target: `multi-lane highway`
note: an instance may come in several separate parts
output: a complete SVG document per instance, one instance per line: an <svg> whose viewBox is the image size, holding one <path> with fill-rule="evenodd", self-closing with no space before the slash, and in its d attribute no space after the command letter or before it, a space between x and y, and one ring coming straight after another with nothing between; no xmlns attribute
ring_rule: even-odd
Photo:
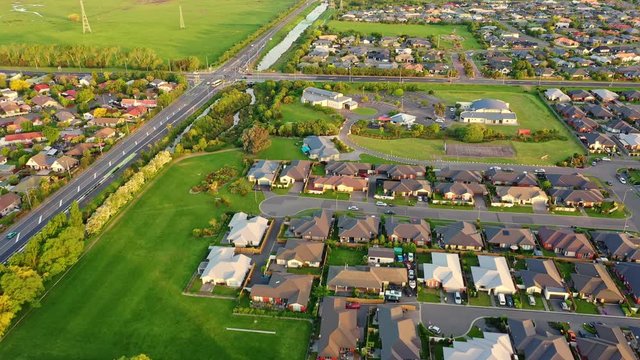
<svg viewBox="0 0 640 360"><path fill-rule="evenodd" d="M270 39L285 25L314 2L310 1L299 7L213 72L200 75L201 82L188 90L177 100L143 125L136 131L119 142L82 173L76 174L69 183L47 198L42 204L25 215L4 233L0 235L0 261L4 262L14 253L22 249L30 238L36 233L56 214L67 209L74 202L90 198L107 182L113 181L112 174L119 169L130 165L142 151L159 140L168 133L168 126L175 127L190 116L216 94L218 88L212 88L211 81L215 79L221 79L225 82L219 88L240 78L239 72L253 62ZM8 232L16 232L17 236L11 239L5 238Z"/></svg>

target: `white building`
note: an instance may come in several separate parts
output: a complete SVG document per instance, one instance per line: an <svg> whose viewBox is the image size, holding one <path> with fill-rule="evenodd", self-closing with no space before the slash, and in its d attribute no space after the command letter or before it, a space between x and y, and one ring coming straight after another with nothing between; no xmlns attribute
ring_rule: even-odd
<svg viewBox="0 0 640 360"><path fill-rule="evenodd" d="M458 102L462 110L459 121L465 123L476 123L490 125L518 125L516 114L509 109L509 103L495 99L480 99L472 102Z"/></svg>
<svg viewBox="0 0 640 360"><path fill-rule="evenodd" d="M479 262L479 266L471 266L472 277L477 291L485 291L492 295L501 294L516 294L516 289L505 258L500 256L489 256L479 255L478 258Z"/></svg>
<svg viewBox="0 0 640 360"><path fill-rule="evenodd" d="M392 116L391 115L390 121L395 124L398 125L404 125L409 127L413 125L416 120L416 116L404 113L399 113Z"/></svg>
<svg viewBox="0 0 640 360"><path fill-rule="evenodd" d="M443 347L444 360L505 360L513 358L514 352L509 335L501 333L484 332L484 338L476 338L466 341L453 341L453 347Z"/></svg>
<svg viewBox="0 0 640 360"><path fill-rule="evenodd" d="M313 105L318 105L332 108L340 110L343 109L352 110L358 108L358 102L353 101L351 97L345 97L342 93L334 92L313 87L309 87L304 90L301 99L302 103L309 103Z"/></svg>
<svg viewBox="0 0 640 360"><path fill-rule="evenodd" d="M566 94L559 89L555 88L551 88L551 89L546 90L544 94L548 101L556 101L560 103L569 102L571 101L571 98Z"/></svg>
<svg viewBox="0 0 640 360"><path fill-rule="evenodd" d="M235 213L229 224L230 231L226 239L236 247L259 246L269 225L268 224L268 219L258 216L249 218L247 214L243 212Z"/></svg>
<svg viewBox="0 0 640 360"><path fill-rule="evenodd" d="M443 291L450 292L464 291L466 288L464 282L458 254L452 253L444 253L434 252L432 255L432 263L423 263L423 276L425 283L428 287L437 288L442 287Z"/></svg>
<svg viewBox="0 0 640 360"><path fill-rule="evenodd" d="M236 288L241 286L251 267L251 260L248 256L240 254L236 255L234 247L226 247L212 246L207 257L207 263L200 277L203 284L206 283L220 284Z"/></svg>

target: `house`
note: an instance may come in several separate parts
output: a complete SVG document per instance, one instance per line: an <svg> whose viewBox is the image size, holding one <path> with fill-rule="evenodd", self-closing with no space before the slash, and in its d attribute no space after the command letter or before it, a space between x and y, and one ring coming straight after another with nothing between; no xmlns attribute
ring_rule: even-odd
<svg viewBox="0 0 640 360"><path fill-rule="evenodd" d="M429 223L422 219L418 219L414 218L409 221L409 223L398 222L392 219L387 221L385 224L385 228L388 240L397 241L404 243L414 243L418 246L429 245L431 242L431 231Z"/></svg>
<svg viewBox="0 0 640 360"><path fill-rule="evenodd" d="M521 320L510 318L507 321L509 332L514 346L519 354L523 355L528 360L573 360L574 358L571 349L564 336L560 335L555 335L543 329L543 327L536 327L534 321L529 319Z"/></svg>
<svg viewBox="0 0 640 360"><path fill-rule="evenodd" d="M469 103L459 102L463 111L460 114L459 121L465 123L478 123L488 125L518 125L516 114L509 109L509 104L503 101L495 99L480 99Z"/></svg>
<svg viewBox="0 0 640 360"><path fill-rule="evenodd" d="M58 122L69 122L75 119L75 116L71 112L62 110L64 111L59 111L55 113L55 117Z"/></svg>
<svg viewBox="0 0 640 360"><path fill-rule="evenodd" d="M348 176L332 176L326 177L318 177L311 179L310 184L307 189L307 192L312 193L321 194L328 190L331 191L351 193L356 191L361 192L367 192L369 184L367 179L359 178Z"/></svg>
<svg viewBox="0 0 640 360"><path fill-rule="evenodd" d="M569 207L580 207L591 208L601 205L605 199L601 192L597 189L584 190L578 189L579 190L559 189L551 189L550 194L553 199L554 204Z"/></svg>
<svg viewBox="0 0 640 360"><path fill-rule="evenodd" d="M620 303L624 301L624 297L609 274L604 264L584 263L575 263L575 273L571 274L571 285L580 298L597 303Z"/></svg>
<svg viewBox="0 0 640 360"><path fill-rule="evenodd" d="M94 144L86 143L79 143L64 153L66 154L64 155L76 157L82 157L86 151L91 152L94 147Z"/></svg>
<svg viewBox="0 0 640 360"><path fill-rule="evenodd" d="M326 162L339 159L340 153L335 146L335 145L330 139L330 137L322 136L317 136L313 135L311 136L307 136L303 141L302 151L312 160L317 160L322 162Z"/></svg>
<svg viewBox="0 0 640 360"><path fill-rule="evenodd" d="M576 132L581 133L589 133L595 131L600 125L599 123L587 117L579 119L569 119L567 122Z"/></svg>
<svg viewBox="0 0 640 360"><path fill-rule="evenodd" d="M459 221L451 224L439 226L435 228L435 232L437 239L441 246L450 249L466 250L481 251L484 245L481 234L477 230L475 225L471 223L462 221Z"/></svg>
<svg viewBox="0 0 640 360"><path fill-rule="evenodd" d="M412 179L425 176L425 168L420 166L409 165L381 164L383 165L376 166L375 170L377 174L385 176L391 180Z"/></svg>
<svg viewBox="0 0 640 360"><path fill-rule="evenodd" d="M620 119L614 119L603 125L603 129L610 133L617 134L629 134L638 133L638 130L631 125L625 121Z"/></svg>
<svg viewBox="0 0 640 360"><path fill-rule="evenodd" d="M87 124L90 126L107 127L114 128L121 124L122 124L126 121L122 118L111 118L97 117L88 121Z"/></svg>
<svg viewBox="0 0 640 360"><path fill-rule="evenodd" d="M509 186L498 186L494 189L496 190L496 195L500 200L501 202L521 205L544 204L546 205L548 201L548 197L544 191L536 186L527 187Z"/></svg>
<svg viewBox="0 0 640 360"><path fill-rule="evenodd" d="M634 133L636 132L627 134L623 133L617 135L620 142L627 151L632 154L637 154L640 150L640 133Z"/></svg>
<svg viewBox="0 0 640 360"><path fill-rule="evenodd" d="M474 204L474 197L480 195L486 195L488 192L485 186L480 184L467 184L459 182L455 182L453 183L441 183L436 186L435 191L437 194L441 194L444 200L460 203Z"/></svg>
<svg viewBox="0 0 640 360"><path fill-rule="evenodd" d="M598 100L606 103L614 101L618 99L619 95L616 93L606 89L596 89L591 91Z"/></svg>
<svg viewBox="0 0 640 360"><path fill-rule="evenodd" d="M627 338L619 326L611 326L600 323L596 323L594 327L598 336L584 337L576 338L576 349L581 359L595 359L618 360L638 360L637 356L630 346Z"/></svg>
<svg viewBox="0 0 640 360"><path fill-rule="evenodd" d="M607 136L602 134L596 133L586 133L581 135L581 139L587 146L590 153L598 153L607 152L609 153L617 151L617 146L614 141Z"/></svg>
<svg viewBox="0 0 640 360"><path fill-rule="evenodd" d="M255 162L249 170L247 176L248 181L259 186L272 186L276 179L278 170L280 167L280 161L264 160L260 160Z"/></svg>
<svg viewBox="0 0 640 360"><path fill-rule="evenodd" d="M303 160L294 160L288 165L284 165L283 169L279 176L279 183L289 186L297 182L305 184L312 165L311 161Z"/></svg>
<svg viewBox="0 0 640 360"><path fill-rule="evenodd" d="M596 119L610 120L614 117L613 113L606 108L600 105L592 104L591 104L584 107L584 111L586 111L587 115L588 115Z"/></svg>
<svg viewBox="0 0 640 360"><path fill-rule="evenodd" d="M78 166L79 162L78 160L72 157L68 156L65 155L55 160L51 166L51 168L53 171L61 173L62 172L69 171L77 166Z"/></svg>
<svg viewBox="0 0 640 360"><path fill-rule="evenodd" d="M235 255L235 249L231 247L212 246L206 260L207 263L200 277L203 284L209 283L220 284L235 288L241 287L252 265L251 260L248 256L240 254Z"/></svg>
<svg viewBox="0 0 640 360"><path fill-rule="evenodd" d="M615 262L612 268L613 271L616 275L623 283L625 287L626 292L632 297L635 304L640 304L640 264L623 262Z"/></svg>
<svg viewBox="0 0 640 360"><path fill-rule="evenodd" d="M515 294L517 291L510 272L505 258L500 256L492 256L478 255L479 266L471 266L472 277L474 282L475 288L479 291L487 291L490 295L505 294Z"/></svg>
<svg viewBox="0 0 640 360"><path fill-rule="evenodd" d="M364 163L346 162L341 162L333 161L326 164L325 169L326 175L335 175L358 177L366 177L370 172L372 167L371 164Z"/></svg>
<svg viewBox="0 0 640 360"><path fill-rule="evenodd" d="M0 196L0 216L4 217L15 210L20 208L21 202L21 197L15 193L10 192Z"/></svg>
<svg viewBox="0 0 640 360"><path fill-rule="evenodd" d="M580 43L574 40L570 39L566 37L559 37L552 41L556 45L569 48L576 48L581 45L580 44Z"/></svg>
<svg viewBox="0 0 640 360"><path fill-rule="evenodd" d="M367 256L369 264L390 264L395 262L395 253L393 249L389 248L373 247L369 247Z"/></svg>
<svg viewBox="0 0 640 360"><path fill-rule="evenodd" d="M49 170L55 161L56 159L51 156L48 156L44 151L33 156L29 159L25 165L30 168L37 171L42 170Z"/></svg>
<svg viewBox="0 0 640 360"><path fill-rule="evenodd" d="M623 233L602 231L591 232L591 238L603 251L609 259L616 261L621 261L640 262L640 239L627 233Z"/></svg>
<svg viewBox="0 0 640 360"><path fill-rule="evenodd" d="M50 97L48 96L38 95L31 99L31 101L33 104L42 108L54 107L55 108L62 108L62 106L56 101Z"/></svg>
<svg viewBox="0 0 640 360"><path fill-rule="evenodd" d="M592 181L582 174L578 173L572 174L548 174L547 179L551 184L553 188L560 189L580 189L585 190L598 189L598 185Z"/></svg>
<svg viewBox="0 0 640 360"><path fill-rule="evenodd" d="M327 360L351 358L358 350L360 342L364 341L364 324L358 324L358 313L357 311L346 308L346 299L338 297L325 297L320 307L319 314L321 320L319 334L319 338L316 343L317 347L317 360Z"/></svg>
<svg viewBox="0 0 640 360"><path fill-rule="evenodd" d="M515 250L520 249L528 251L533 250L536 245L535 238L532 232L528 229L523 228L491 226L484 229L484 230L487 243L502 249L513 249Z"/></svg>
<svg viewBox="0 0 640 360"><path fill-rule="evenodd" d="M320 242L313 242L305 240L297 240L291 239L286 242L285 246L279 249L276 255L276 263L290 268L312 267L316 268L320 267L323 259L324 249L324 243Z"/></svg>
<svg viewBox="0 0 640 360"><path fill-rule="evenodd" d="M404 113L399 113L390 117L390 121L394 124L399 125L403 125L409 127L411 127L414 123L416 119L416 116Z"/></svg>
<svg viewBox="0 0 640 360"><path fill-rule="evenodd" d="M399 181L383 181L383 188L385 196L390 196L394 197L398 196L402 197L415 196L430 196L431 192L431 187L428 182L424 180L407 179L403 179Z"/></svg>
<svg viewBox="0 0 640 360"><path fill-rule="evenodd" d="M289 231L297 237L307 240L323 241L328 238L333 220L332 214L328 210L324 209L317 212L312 216L291 219L289 226Z"/></svg>
<svg viewBox="0 0 640 360"><path fill-rule="evenodd" d="M345 216L341 216L338 220L337 226L338 228L338 235L340 242L356 243L359 242L368 242L378 237L380 222L380 218L373 215L363 217L361 218L356 218Z"/></svg>
<svg viewBox="0 0 640 360"><path fill-rule="evenodd" d="M115 137L117 133L117 131L112 128L106 127L108 128L104 128L100 129L94 133L94 137L95 139L104 140Z"/></svg>
<svg viewBox="0 0 640 360"><path fill-rule="evenodd" d="M437 172L436 176L439 182L458 182L466 184L478 183L482 183L482 177L481 173L477 171L467 170L455 170L448 168L443 168L441 171Z"/></svg>
<svg viewBox="0 0 640 360"><path fill-rule="evenodd" d="M0 102L0 118L4 118L28 113L28 111L24 111L26 110L20 108L20 107L17 103L8 101L10 102Z"/></svg>
<svg viewBox="0 0 640 360"><path fill-rule="evenodd" d="M301 101L304 104L308 103L312 105L317 105L325 107L328 107L339 110L343 109L350 110L356 109L358 107L358 103L354 101L351 97L346 97L341 93L320 89L313 87L308 87L303 90Z"/></svg>
<svg viewBox="0 0 640 360"><path fill-rule="evenodd" d="M554 229L546 227L541 227L538 231L538 237L542 246L547 250L553 251L557 254L560 254L567 257L572 257L586 259L592 259L596 252L595 250L585 235L580 233L575 233L573 230L565 228L558 229Z"/></svg>
<svg viewBox="0 0 640 360"><path fill-rule="evenodd" d="M561 298L565 301L569 296L562 277L557 269L552 259L525 259L526 269L517 271L517 274L521 279L527 294L542 294L548 300L552 298Z"/></svg>
<svg viewBox="0 0 640 360"><path fill-rule="evenodd" d="M559 103L563 103L572 101L571 100L571 98L566 94L559 89L555 88L552 88L545 91L544 96L550 101L555 101Z"/></svg>
<svg viewBox="0 0 640 360"><path fill-rule="evenodd" d="M382 305L378 307L377 318L379 326L379 334L382 345L381 354L381 359L421 359L421 340L417 333L417 325L414 319L417 317L410 316L413 311L407 311L402 306L396 305Z"/></svg>
<svg viewBox="0 0 640 360"><path fill-rule="evenodd" d="M392 267L342 266L330 266L328 271L327 282L327 287L336 292L351 292L356 289L366 293L381 294L388 285L396 285L405 286L407 281L407 269L404 267Z"/></svg>
<svg viewBox="0 0 640 360"><path fill-rule="evenodd" d="M141 100L135 99L122 99L120 103L123 108L128 109L134 107L142 106L146 108L153 108L157 107L157 102L156 100L148 99Z"/></svg>
<svg viewBox="0 0 640 360"><path fill-rule="evenodd" d="M578 119L586 117L586 113L581 109L578 107L574 105L565 104L561 104L557 106L557 110L560 115L567 119Z"/></svg>
<svg viewBox="0 0 640 360"><path fill-rule="evenodd" d="M534 174L528 173L519 173L510 171L496 170L491 169L485 173L485 177L495 186L508 186L531 187L536 187L538 184L537 179Z"/></svg>
<svg viewBox="0 0 640 360"><path fill-rule="evenodd" d="M33 90L40 94L48 94L50 90L50 88L48 84L40 83L42 84L36 84L33 88Z"/></svg>
<svg viewBox="0 0 640 360"><path fill-rule="evenodd" d="M432 263L423 263L423 276L426 286L437 289L441 288L446 292L465 292L466 288L460 264L458 253L448 253L432 252Z"/></svg>
<svg viewBox="0 0 640 360"><path fill-rule="evenodd" d="M571 101L578 102L590 102L595 101L595 97L590 93L585 90L580 89L576 90L569 90L567 93L568 95L571 99Z"/></svg>
<svg viewBox="0 0 640 360"><path fill-rule="evenodd" d="M514 354L513 348L508 334L488 332L483 332L483 338L474 338L464 341L453 340L452 347L443 347L444 359L466 360L491 359L512 359Z"/></svg>
<svg viewBox="0 0 640 360"><path fill-rule="evenodd" d="M260 307L266 304L277 307L281 307L294 312L306 312L311 292L314 279L313 275L301 275L282 273L276 273L271 276L268 284L256 284L251 287L251 294L252 306L256 307Z"/></svg>
<svg viewBox="0 0 640 360"><path fill-rule="evenodd" d="M230 230L225 239L236 247L259 246L269 226L269 220L260 216L249 218L247 214L243 212L235 213L228 225Z"/></svg>

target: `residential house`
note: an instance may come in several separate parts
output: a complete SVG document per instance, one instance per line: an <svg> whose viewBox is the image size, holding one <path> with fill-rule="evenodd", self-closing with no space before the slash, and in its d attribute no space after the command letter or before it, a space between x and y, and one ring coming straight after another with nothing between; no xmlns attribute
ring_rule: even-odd
<svg viewBox="0 0 640 360"><path fill-rule="evenodd" d="M395 262L395 253L392 248L374 247L369 247L367 256L369 264L390 264Z"/></svg>
<svg viewBox="0 0 640 360"><path fill-rule="evenodd" d="M21 202L21 197L15 193L10 192L0 196L0 216L4 217L15 210L20 208Z"/></svg>
<svg viewBox="0 0 640 360"><path fill-rule="evenodd" d="M236 247L259 246L269 226L269 220L260 216L256 216L251 218L244 212L238 212L233 216L228 225L230 230L225 239Z"/></svg>
<svg viewBox="0 0 640 360"><path fill-rule="evenodd" d="M279 183L288 186L293 185L295 182L305 184L309 174L312 164L310 161L304 160L294 160L288 165L284 165L283 169L280 173L279 178Z"/></svg>
<svg viewBox="0 0 640 360"><path fill-rule="evenodd" d="M586 117L586 113L581 109L578 107L574 105L565 104L561 104L556 107L559 114L566 119L578 119Z"/></svg>
<svg viewBox="0 0 640 360"><path fill-rule="evenodd" d="M600 125L598 122L589 118L585 117L580 119L569 119L567 122L576 132L581 133L589 133L594 131L598 129Z"/></svg>
<svg viewBox="0 0 640 360"><path fill-rule="evenodd" d="M467 170L453 170L449 168L445 168L435 174L439 182L458 182L466 184L478 183L482 183L482 177L481 173L477 171Z"/></svg>
<svg viewBox="0 0 640 360"><path fill-rule="evenodd" d="M56 172L60 173L64 172L68 172L79 165L79 161L73 157L67 156L66 155L56 159L55 160L51 166L51 169Z"/></svg>
<svg viewBox="0 0 640 360"><path fill-rule="evenodd" d="M325 171L326 175L339 176L367 177L372 168L371 164L364 163L344 162L339 162L336 161L327 163L325 167Z"/></svg>
<svg viewBox="0 0 640 360"><path fill-rule="evenodd" d="M303 141L302 151L312 160L317 160L323 162L338 160L340 156L340 153L335 146L335 144L331 141L329 137L311 135L313 136L307 136Z"/></svg>
<svg viewBox="0 0 640 360"><path fill-rule="evenodd" d="M351 97L347 97L340 93L312 87L304 88L301 99L302 103L307 103L340 110L343 109L352 110L358 108L358 103L354 101Z"/></svg>
<svg viewBox="0 0 640 360"><path fill-rule="evenodd" d="M390 196L394 197L398 196L402 197L415 196L431 196L431 187L429 183L424 180L407 179L403 179L399 181L383 181L383 188L385 196Z"/></svg>
<svg viewBox="0 0 640 360"><path fill-rule="evenodd" d="M86 143L79 143L64 153L68 156L79 157L83 157L84 153L88 151L91 152L94 147L94 144Z"/></svg>
<svg viewBox="0 0 640 360"><path fill-rule="evenodd" d="M0 117L4 118L7 117L16 116L18 115L28 113L25 111L21 110L19 105L17 103L13 102L1 102L0 105Z"/></svg>
<svg viewBox="0 0 640 360"><path fill-rule="evenodd" d="M392 180L413 179L425 176L425 168L420 166L410 165L385 164L377 166L375 170L377 174L383 175Z"/></svg>
<svg viewBox="0 0 640 360"><path fill-rule="evenodd" d="M479 291L483 291L487 292L491 295L504 294L515 294L517 291L510 272L505 258L500 256L492 256L478 255L479 266L471 266L472 277L474 282L475 288Z"/></svg>
<svg viewBox="0 0 640 360"><path fill-rule="evenodd" d="M45 138L41 132L28 132L30 133L7 134L4 138L0 143L2 145L18 144L18 143L27 145L31 144L35 142L42 142Z"/></svg>
<svg viewBox="0 0 640 360"><path fill-rule="evenodd" d="M640 262L640 238L634 236L627 233L623 233L604 231L596 231L591 233L591 238L603 251L609 259L616 261L621 261Z"/></svg>
<svg viewBox="0 0 640 360"><path fill-rule="evenodd" d="M617 326L611 326L599 323L595 323L594 327L598 336L584 337L579 337L576 341L576 349L581 359L624 360L638 360L637 356L630 346L627 338L621 328Z"/></svg>
<svg viewBox="0 0 640 360"><path fill-rule="evenodd" d="M278 249L276 256L276 263L290 268L312 267L316 268L320 267L323 259L324 249L325 245L321 242L313 242L305 240L299 240L289 239L283 248Z"/></svg>
<svg viewBox="0 0 640 360"><path fill-rule="evenodd" d="M418 246L429 245L431 242L431 231L429 223L422 219L418 219L414 218L409 221L409 223L399 222L392 219L386 221L385 226L388 240L397 241L404 243L414 242Z"/></svg>
<svg viewBox="0 0 640 360"><path fill-rule="evenodd" d="M566 94L559 89L555 88L551 88L546 90L544 94L548 101L555 101L559 103L571 102L571 98Z"/></svg>
<svg viewBox="0 0 640 360"><path fill-rule="evenodd" d="M460 182L455 182L453 183L441 183L436 186L435 191L436 193L441 195L444 199L452 202L474 204L474 196L483 196L489 193L484 185L473 183L467 184Z"/></svg>
<svg viewBox="0 0 640 360"><path fill-rule="evenodd" d="M616 93L606 89L595 89L591 91L598 100L606 103L614 101L618 99L619 95Z"/></svg>
<svg viewBox="0 0 640 360"><path fill-rule="evenodd" d="M71 112L63 110L64 111L59 111L54 114L56 115L54 115L57 121L60 122L64 123L66 122L70 122L75 119L75 116Z"/></svg>
<svg viewBox="0 0 640 360"><path fill-rule="evenodd" d="M259 186L272 186L276 180L278 171L280 167L280 161L264 160L259 160L254 163L248 172L247 177L250 182L255 184Z"/></svg>
<svg viewBox="0 0 640 360"><path fill-rule="evenodd" d="M417 333L416 315L411 318L410 313L418 313L415 311L405 310L402 306L396 305L382 305L378 307L377 318L379 326L379 334L382 345L381 354L381 359L402 359L406 360L413 359L421 359L421 354L422 350L420 338Z"/></svg>
<svg viewBox="0 0 640 360"><path fill-rule="evenodd" d="M416 117L416 116L404 113L399 113L390 117L390 121L394 124L399 125L410 127L415 123Z"/></svg>
<svg viewBox="0 0 640 360"><path fill-rule="evenodd" d="M56 159L51 156L48 156L44 151L33 156L29 159L25 165L30 168L37 171L42 170L49 170L55 161Z"/></svg>
<svg viewBox="0 0 640 360"><path fill-rule="evenodd" d="M532 250L536 247L535 237L532 232L528 229L523 228L491 226L484 229L484 230L487 243L502 249L520 249L528 251Z"/></svg>
<svg viewBox="0 0 640 360"><path fill-rule="evenodd" d="M542 294L546 300L553 298L561 298L565 301L569 296L562 277L557 269L553 260L549 259L525 259L526 269L517 271L517 275L521 278L527 294Z"/></svg>
<svg viewBox="0 0 640 360"><path fill-rule="evenodd" d="M432 252L432 263L423 263L423 276L426 286L437 289L441 288L446 292L465 292L466 288L461 268L459 257L458 253L448 253Z"/></svg>
<svg viewBox="0 0 640 360"><path fill-rule="evenodd" d="M590 153L600 153L607 152L609 153L617 151L617 146L614 141L607 136L603 134L597 133L586 133L581 135L581 139L585 144L587 146Z"/></svg>
<svg viewBox="0 0 640 360"><path fill-rule="evenodd" d="M93 137L96 139L100 140L104 140L112 138L116 136L117 135L117 131L112 128L107 127L99 130L95 132Z"/></svg>
<svg viewBox="0 0 640 360"><path fill-rule="evenodd" d="M407 269L404 267L396 267L338 266L330 266L328 271L327 282L327 287L336 292L344 292L349 293L356 289L363 292L368 293L381 294L388 285L396 285L405 286L407 281Z"/></svg>
<svg viewBox="0 0 640 360"><path fill-rule="evenodd" d="M312 193L321 194L328 190L331 191L351 193L355 191L362 192L367 192L369 184L367 179L348 176L327 176L312 178L310 182L310 186L307 187L307 192Z"/></svg>
<svg viewBox="0 0 640 360"><path fill-rule="evenodd" d="M40 94L48 94L50 90L50 88L48 84L40 83L41 84L36 84L33 88L33 90Z"/></svg>
<svg viewBox="0 0 640 360"><path fill-rule="evenodd" d="M596 119L600 119L609 120L613 118L614 114L606 108L600 105L592 104L584 106L584 109L588 115Z"/></svg>
<svg viewBox="0 0 640 360"><path fill-rule="evenodd" d="M623 282L626 291L633 299L634 304L640 304L640 264L635 263L619 262L615 262L612 269L616 276Z"/></svg>
<svg viewBox="0 0 640 360"><path fill-rule="evenodd" d="M355 243L368 242L378 237L380 222L380 218L373 215L362 217L363 218L355 218L347 216L341 216L338 220L337 226L338 228L338 237L341 242Z"/></svg>
<svg viewBox="0 0 640 360"><path fill-rule="evenodd" d="M435 228L435 232L438 241L442 247L449 249L466 250L481 251L484 245L481 234L472 223L461 221L459 221L451 224L439 226Z"/></svg>
<svg viewBox="0 0 640 360"><path fill-rule="evenodd" d="M541 227L538 231L538 237L542 246L547 250L553 251L557 254L561 254L562 256L586 259L592 259L596 253L595 250L587 238L585 234L580 233L576 233L572 230L566 228L554 229L546 227Z"/></svg>
<svg viewBox="0 0 640 360"><path fill-rule="evenodd" d="M51 107L58 108L62 108L62 106L56 101L50 97L48 96L38 95L31 99L31 101L35 106L39 106L41 108L46 108Z"/></svg>
<svg viewBox="0 0 640 360"><path fill-rule="evenodd" d="M620 303L624 301L624 297L607 271L605 265L598 263L575 263L575 273L571 274L571 285L580 298L597 303Z"/></svg>
<svg viewBox="0 0 640 360"><path fill-rule="evenodd" d="M496 170L489 170L484 176L495 186L508 186L531 187L535 187L538 185L537 178L533 174L529 173L519 173L510 171Z"/></svg>
<svg viewBox="0 0 640 360"><path fill-rule="evenodd" d="M443 358L448 360L451 359L459 360L494 359L513 359L514 351L508 334L488 332L483 332L483 338L473 338L469 340L461 341L454 340L451 347L443 347Z"/></svg>
<svg viewBox="0 0 640 360"><path fill-rule="evenodd" d="M507 322L510 336L518 353L528 360L573 360L574 358L571 349L564 336L560 335L555 335L543 329L543 327L536 327L534 321L529 319L525 320L519 320L510 318Z"/></svg>
<svg viewBox="0 0 640 360"><path fill-rule="evenodd" d="M319 314L321 321L320 325L319 338L316 343L317 347L317 360L326 360L352 358L357 352L359 348L359 344L365 340L364 331L364 324L358 324L358 313L357 311L346 308L346 299L338 297L325 297L320 307Z"/></svg>
<svg viewBox="0 0 640 360"><path fill-rule="evenodd" d="M285 308L294 312L306 312L311 292L314 279L313 275L300 275L284 273L276 273L271 276L268 284L256 284L251 287L251 294L252 306L259 307L266 305Z"/></svg>
<svg viewBox="0 0 640 360"><path fill-rule="evenodd" d="M595 101L595 96L594 96L589 92L585 90L579 89L575 90L569 90L567 93L573 102L591 102Z"/></svg>
<svg viewBox="0 0 640 360"><path fill-rule="evenodd" d="M203 284L207 283L220 284L235 288L241 287L252 265L251 260L248 256L240 254L235 255L235 249L230 247L212 246L206 260L206 265L200 277Z"/></svg>
<svg viewBox="0 0 640 360"><path fill-rule="evenodd" d="M618 135L620 142L623 146L629 153L633 155L637 155L640 151L640 133L630 133L628 134L622 133Z"/></svg>
<svg viewBox="0 0 640 360"><path fill-rule="evenodd" d="M327 239L331 230L331 226L333 219L331 212L325 209L323 209L311 216L291 219L289 225L289 231L295 236L307 240L323 241Z"/></svg>
<svg viewBox="0 0 640 360"><path fill-rule="evenodd" d="M638 130L631 125L625 121L620 119L615 119L603 125L603 129L610 133L617 134L629 134L638 133Z"/></svg>
<svg viewBox="0 0 640 360"><path fill-rule="evenodd" d="M546 205L548 201L548 197L543 190L536 186L527 187L509 186L498 186L495 188L497 197L499 198L502 203L507 203L521 205Z"/></svg>
<svg viewBox="0 0 640 360"><path fill-rule="evenodd" d="M551 189L550 194L553 199L554 204L569 207L581 207L590 208L601 205L605 199L601 192L596 189L585 190L555 189Z"/></svg>
<svg viewBox="0 0 640 360"><path fill-rule="evenodd" d="M87 124L90 126L107 127L114 128L121 124L122 124L126 121L122 118L111 118L97 117L88 121Z"/></svg>
<svg viewBox="0 0 640 360"><path fill-rule="evenodd" d="M548 174L547 179L551 184L553 188L562 189L581 189L583 190L598 189L598 185L592 181L582 174L578 173L573 174Z"/></svg>
<svg viewBox="0 0 640 360"><path fill-rule="evenodd" d="M142 106L146 108L153 108L157 107L157 101L152 99L146 99L142 100L136 99L122 99L120 103L123 108L127 109L135 107Z"/></svg>

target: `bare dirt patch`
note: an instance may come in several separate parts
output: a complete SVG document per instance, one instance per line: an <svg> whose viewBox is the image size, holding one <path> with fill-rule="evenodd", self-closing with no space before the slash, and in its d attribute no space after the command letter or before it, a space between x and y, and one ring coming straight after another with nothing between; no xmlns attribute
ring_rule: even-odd
<svg viewBox="0 0 640 360"><path fill-rule="evenodd" d="M446 155L451 156L478 157L499 157L504 158L511 157L515 157L516 153L514 148L508 145L489 145L467 144L446 144Z"/></svg>

